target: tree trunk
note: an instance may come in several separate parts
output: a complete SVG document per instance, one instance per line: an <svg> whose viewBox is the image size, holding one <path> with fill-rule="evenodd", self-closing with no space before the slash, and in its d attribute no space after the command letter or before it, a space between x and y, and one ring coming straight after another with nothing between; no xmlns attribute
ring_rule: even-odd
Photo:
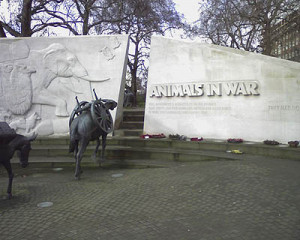
<svg viewBox="0 0 300 240"><path fill-rule="evenodd" d="M137 80L138 64L139 46L140 41L136 41L135 44L135 50L133 58L133 62L131 63L130 64L130 69L132 81L131 84L131 88L133 95L133 107L136 107L137 105Z"/></svg>
<svg viewBox="0 0 300 240"><path fill-rule="evenodd" d="M6 38L7 37L1 22L0 20L0 38Z"/></svg>
<svg viewBox="0 0 300 240"><path fill-rule="evenodd" d="M271 55L272 48L271 33L271 25L270 21L267 21L264 28L263 33L263 54L266 55Z"/></svg>
<svg viewBox="0 0 300 240"><path fill-rule="evenodd" d="M22 11L21 28L21 36L24 37L29 37L32 35L31 28L31 19L32 15L31 12L32 4L32 0L24 0L23 3Z"/></svg>
<svg viewBox="0 0 300 240"><path fill-rule="evenodd" d="M131 90L133 94L133 107L136 107L137 105L137 69L132 69L131 72L132 81L131 84Z"/></svg>
<svg viewBox="0 0 300 240"><path fill-rule="evenodd" d="M85 11L83 15L83 22L82 31L82 35L88 35L89 29L89 9L85 9Z"/></svg>

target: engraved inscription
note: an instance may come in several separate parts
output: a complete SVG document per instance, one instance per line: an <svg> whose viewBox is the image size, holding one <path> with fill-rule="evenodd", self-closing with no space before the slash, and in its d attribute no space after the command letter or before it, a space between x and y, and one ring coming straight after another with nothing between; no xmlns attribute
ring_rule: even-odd
<svg viewBox="0 0 300 240"><path fill-rule="evenodd" d="M164 115L175 114L190 114L194 115L201 114L218 114L216 113L231 111L231 106L218 104L219 103L199 102L175 103L169 102L171 103L167 103L163 102L161 103L149 103L149 110L148 108L149 113L154 114L160 114Z"/></svg>
<svg viewBox="0 0 300 240"><path fill-rule="evenodd" d="M186 96L193 97L200 97L204 95L209 96L220 96L224 95L231 96L229 95L236 96L249 96L251 95L256 96L260 95L259 90L258 92L259 86L256 81L237 81L239 82L231 81L228 82L199 83L177 84L159 84L150 86L150 97L182 97Z"/></svg>
<svg viewBox="0 0 300 240"><path fill-rule="evenodd" d="M300 111L300 105L269 105L268 108L269 111Z"/></svg>

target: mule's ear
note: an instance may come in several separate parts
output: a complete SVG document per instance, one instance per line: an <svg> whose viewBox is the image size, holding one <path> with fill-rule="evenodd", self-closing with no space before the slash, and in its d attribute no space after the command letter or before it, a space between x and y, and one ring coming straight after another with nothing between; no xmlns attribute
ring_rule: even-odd
<svg viewBox="0 0 300 240"><path fill-rule="evenodd" d="M117 107L117 102L113 101L112 100L111 109L112 110Z"/></svg>
<svg viewBox="0 0 300 240"><path fill-rule="evenodd" d="M115 107L116 109L117 104L118 103L112 100L110 100L105 103L106 108L111 109L109 110L114 110Z"/></svg>
<svg viewBox="0 0 300 240"><path fill-rule="evenodd" d="M28 141L34 141L36 138L38 134L34 133L32 136L28 137L27 138Z"/></svg>

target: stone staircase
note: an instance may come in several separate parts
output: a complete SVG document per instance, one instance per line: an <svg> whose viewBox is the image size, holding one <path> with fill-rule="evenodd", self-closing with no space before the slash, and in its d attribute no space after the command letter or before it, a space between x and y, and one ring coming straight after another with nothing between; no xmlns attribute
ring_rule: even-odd
<svg viewBox="0 0 300 240"><path fill-rule="evenodd" d="M144 109L140 108L133 108L131 109L124 109L123 116L123 121L120 129L114 131L114 136L138 136L142 135L143 131L144 115Z"/></svg>
<svg viewBox="0 0 300 240"><path fill-rule="evenodd" d="M143 131L144 110L140 109L134 109L132 110L125 110L121 129L115 131L113 136L107 138L106 159L106 164L118 164L118 166L126 166L130 165L139 166L163 166L172 162L199 161L224 160L245 160L254 158L258 156L263 156L266 158L276 158L300 160L300 148L292 148L287 145L283 145L271 146L260 143L247 142L241 143L227 143L226 141L214 140L206 140L199 142L172 140L167 138L157 139L145 139L139 138ZM65 137L44 138L40 137L32 143L32 150L30 154L30 162L58 164L59 163L74 163L73 154L68 153L69 138ZM91 156L95 148L95 143L91 142L84 154L83 162L93 162ZM229 151L239 149L243 154L234 154ZM13 162L18 162L14 157Z"/></svg>

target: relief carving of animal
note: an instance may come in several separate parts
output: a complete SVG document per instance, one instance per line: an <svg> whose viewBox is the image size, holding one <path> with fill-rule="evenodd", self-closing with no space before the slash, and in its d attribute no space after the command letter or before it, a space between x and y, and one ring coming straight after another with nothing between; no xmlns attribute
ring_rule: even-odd
<svg viewBox="0 0 300 240"><path fill-rule="evenodd" d="M19 129L24 129L25 131L25 133L29 133L32 129L34 129L38 120L42 120L41 119L37 113L35 111L34 113L30 115L30 116L26 118L22 117L22 118L15 119L8 125L12 128L17 131Z"/></svg>
<svg viewBox="0 0 300 240"><path fill-rule="evenodd" d="M93 80L88 77L88 72L82 65L75 54L66 48L63 44L57 43L53 43L46 48L39 50L32 50L29 55L29 60L31 61L31 65L36 66L36 77L38 81L35 81L33 87L34 94L33 97L33 103L54 106L56 107L55 114L58 116L69 116L67 109L67 104L63 96L58 96L51 92L48 88L52 81L58 77L63 78L70 78L72 77L78 80L92 81L99 82L108 80L110 79Z"/></svg>

